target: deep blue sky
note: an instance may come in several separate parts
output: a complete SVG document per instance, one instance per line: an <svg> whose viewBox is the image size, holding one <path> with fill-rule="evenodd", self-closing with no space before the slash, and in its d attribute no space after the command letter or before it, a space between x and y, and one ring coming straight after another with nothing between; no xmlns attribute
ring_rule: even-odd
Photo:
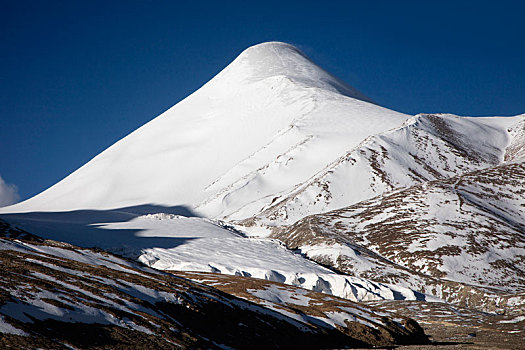
<svg viewBox="0 0 525 350"><path fill-rule="evenodd" d="M265 41L278 40L295 44L320 65L384 106L410 114L425 112L448 112L463 115L511 115L525 113L525 27L523 23L524 6L518 1L200 1L195 5L183 5L178 1L73 1L48 1L0 0L0 114L1 118L0 139L0 175L6 182L17 184L22 200L36 194L60 180L116 141L159 114L201 86L229 63L246 47Z"/></svg>

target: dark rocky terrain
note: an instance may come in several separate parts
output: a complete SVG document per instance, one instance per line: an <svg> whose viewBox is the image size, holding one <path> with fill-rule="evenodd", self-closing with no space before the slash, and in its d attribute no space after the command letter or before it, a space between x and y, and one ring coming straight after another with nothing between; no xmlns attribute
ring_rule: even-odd
<svg viewBox="0 0 525 350"><path fill-rule="evenodd" d="M408 301L385 302L366 303L382 310L395 311L408 317L412 317L420 323L432 340L432 345L423 345L400 346L399 349L501 349L517 350L522 349L525 342L525 317L512 315L500 315L492 313L487 313L443 303L432 303Z"/></svg>
<svg viewBox="0 0 525 350"><path fill-rule="evenodd" d="M280 298L274 293L259 293L259 291L278 288L285 290L292 287L274 282L210 273L195 272L179 273L184 277L207 284L236 296L259 303L263 302L274 307L289 307L296 312L303 311L310 315L326 314L345 306L360 307L370 307L379 312L387 312L405 316L417 320L431 340L433 344L423 345L408 345L396 347L402 349L522 349L525 342L525 317L521 316L482 312L474 309L456 306L447 303L416 301L384 301L366 302L359 306L346 300L332 297L328 298L322 294L304 291L304 295L317 302L310 302L311 307L306 310L300 304L300 299L286 299Z"/></svg>

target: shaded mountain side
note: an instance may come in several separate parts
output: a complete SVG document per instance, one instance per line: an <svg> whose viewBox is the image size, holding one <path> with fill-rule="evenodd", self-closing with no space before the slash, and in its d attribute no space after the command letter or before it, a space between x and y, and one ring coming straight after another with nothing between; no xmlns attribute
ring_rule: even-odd
<svg viewBox="0 0 525 350"><path fill-rule="evenodd" d="M400 325L406 330L411 330L418 327L408 319L399 317L395 314L385 313L375 313L374 309L364 308L362 303L357 303L344 299L271 281L245 277L203 272L187 272L173 271L174 274L211 286L225 292L266 307L292 317L310 320L314 323L321 321L331 325L346 334L355 336L356 332L350 322L362 322L378 330L393 343L401 343L410 342L409 337L413 336L410 331L401 334L397 331ZM376 337L375 333L365 332L358 332L358 339L368 342L370 337Z"/></svg>
<svg viewBox="0 0 525 350"><path fill-rule="evenodd" d="M372 309L356 306L356 315L349 309L342 314L346 320L342 326L335 326L323 320L309 317L290 317L294 311L278 312L264 305L240 299L211 287L145 267L137 263L99 250L85 249L54 241L32 242L9 238L0 238L0 260L3 267L0 273L0 345L4 348L36 347L57 349L74 347L87 348L225 348L291 348L364 347L402 343L424 343L428 341L418 324L409 319L389 314L375 315ZM11 235L11 229L2 223L1 236ZM298 288L290 292L292 297L301 295L304 291ZM379 320L371 325L369 319Z"/></svg>
<svg viewBox="0 0 525 350"><path fill-rule="evenodd" d="M502 165L446 179L433 181L388 193L349 207L323 214L309 216L288 227L280 228L272 236L285 242L290 249L298 249L309 258L348 274L390 283L400 283L420 291L451 301L489 309L499 308L511 310L523 307L525 300L513 297L514 293L523 292L525 283L525 162L517 162Z"/></svg>

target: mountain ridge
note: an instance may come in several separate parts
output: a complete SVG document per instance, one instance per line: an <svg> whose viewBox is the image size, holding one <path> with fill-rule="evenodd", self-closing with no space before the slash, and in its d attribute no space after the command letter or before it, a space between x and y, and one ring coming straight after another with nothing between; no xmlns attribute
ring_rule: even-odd
<svg viewBox="0 0 525 350"><path fill-rule="evenodd" d="M462 173L485 168L506 162L509 155L506 148L510 147L517 160L521 157L519 152L525 144L521 133L525 120L523 115L502 118L488 117L462 117L446 114L420 114L408 120L401 126L367 138L354 148L344 154L307 181L302 183L295 189L276 200L256 216L238 220L242 224L252 225L258 222L264 225L275 226L292 223L304 216L341 208L392 190L436 179L442 179Z"/></svg>

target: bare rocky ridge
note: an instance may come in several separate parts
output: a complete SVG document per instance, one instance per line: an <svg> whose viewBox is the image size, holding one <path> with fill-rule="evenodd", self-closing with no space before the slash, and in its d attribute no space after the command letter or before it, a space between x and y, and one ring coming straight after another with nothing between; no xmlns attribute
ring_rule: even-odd
<svg viewBox="0 0 525 350"><path fill-rule="evenodd" d="M0 238L0 259L3 267L0 275L0 347L5 348L109 348L244 348L295 348L314 349L330 347L360 347L429 342L417 323L404 317L382 312L380 317L371 309L340 300L353 308L342 311L343 325L333 325L320 318L305 316L316 312L316 307L305 306L300 312L284 305L277 311L270 308L261 299L243 300L221 291L189 280L154 270L104 252L81 248L53 241L28 242L10 238ZM301 297L307 291L297 288L287 287L291 298ZM11 235L13 229L2 221L2 236ZM258 284L257 280L238 277L244 283ZM292 316L302 314L301 318Z"/></svg>

